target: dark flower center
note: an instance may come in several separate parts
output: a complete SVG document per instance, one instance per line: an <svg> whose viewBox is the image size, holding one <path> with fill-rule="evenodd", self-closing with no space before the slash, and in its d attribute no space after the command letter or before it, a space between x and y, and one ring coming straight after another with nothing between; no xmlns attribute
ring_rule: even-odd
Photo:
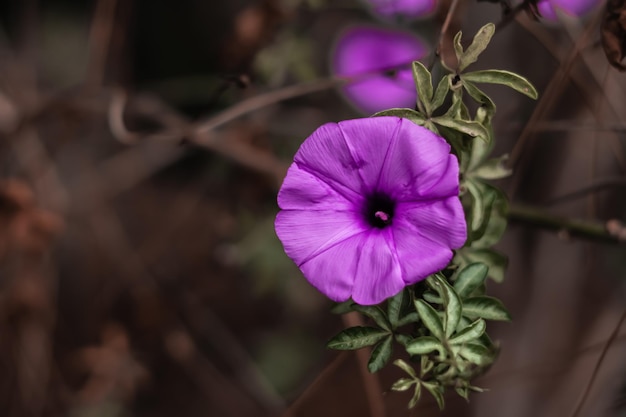
<svg viewBox="0 0 626 417"><path fill-rule="evenodd" d="M392 199L385 195L380 193L375 193L366 199L365 216L368 223L370 225L377 228L383 228L391 224L394 215L395 203Z"/></svg>

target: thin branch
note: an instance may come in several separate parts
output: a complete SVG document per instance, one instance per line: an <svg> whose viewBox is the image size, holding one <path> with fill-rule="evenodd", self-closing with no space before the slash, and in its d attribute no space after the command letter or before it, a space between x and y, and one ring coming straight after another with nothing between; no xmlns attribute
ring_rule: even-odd
<svg viewBox="0 0 626 417"><path fill-rule="evenodd" d="M559 235L566 239L572 237L605 243L616 244L622 244L626 243L624 239L617 234L610 233L605 224L595 222L576 220L565 217L550 214L540 209L527 206L514 205L509 208L508 218L511 222L524 224L533 227L559 232Z"/></svg>
<svg viewBox="0 0 626 417"><path fill-rule="evenodd" d="M590 194L593 194L599 191L611 188L626 187L626 177L614 177L612 178L601 179L592 182L588 185L577 190L569 192L553 198L543 203L550 206L562 203L584 197Z"/></svg>
<svg viewBox="0 0 626 417"><path fill-rule="evenodd" d="M369 372L368 366L369 357L371 353L371 349L367 348L363 348L356 351L357 358L359 363L359 369L363 383L365 389L370 412L372 417L385 417L386 413L382 396L382 388L378 376ZM346 314L342 315L345 327L355 327L364 325L362 316L356 312L351 312Z"/></svg>
<svg viewBox="0 0 626 417"><path fill-rule="evenodd" d="M583 393L580 398L571 416L572 417L577 417L582 409L584 405L599 372L599 370L604 360L609 349L615 340L619 333L620 328L626 319L626 310L624 310L621 317L606 343L599 357L595 367Z"/></svg>

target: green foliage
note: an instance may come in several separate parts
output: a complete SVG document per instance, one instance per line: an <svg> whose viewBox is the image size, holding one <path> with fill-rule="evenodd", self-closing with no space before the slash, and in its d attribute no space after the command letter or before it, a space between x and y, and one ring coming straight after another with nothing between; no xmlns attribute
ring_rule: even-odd
<svg viewBox="0 0 626 417"><path fill-rule="evenodd" d="M343 331L331 340L327 346L336 349L356 349L367 346L373 347L368 367L371 372L376 372L392 359L395 340L419 367L417 371L410 363L398 359L393 362L409 376L397 380L392 386L393 391L413 391L408 408L416 406L424 390L434 397L440 408L444 407L444 392L448 387L467 400L470 392L484 391L470 384L472 378L486 371L497 357L497 348L487 334L487 320L508 321L512 318L500 301L486 295L487 277L499 283L503 280L507 261L505 256L491 249L505 231L508 206L506 196L488 181L506 178L511 172L506 166L506 156L490 157L494 146L493 119L497 105L476 85L484 83L505 85L534 99L538 93L527 80L516 74L501 70L484 70L466 73L462 72L479 58L494 34L495 26L490 23L479 30L466 50L461 43L461 32L454 39L454 48L458 62L457 70L451 70L438 80L435 89L430 71L421 62L414 62L412 67L418 98L415 109L392 109L379 112L375 116L396 116L406 118L443 136L450 144L459 161L461 180L461 197L467 220L467 240L465 246L457 251L451 264L443 271L428 277L425 281L409 287L386 301L386 306L360 306L352 302L343 303L335 307L336 312L358 311L369 319L375 327L354 327ZM467 104L472 101L476 112L472 115ZM447 109L440 108L446 103L450 103Z"/></svg>

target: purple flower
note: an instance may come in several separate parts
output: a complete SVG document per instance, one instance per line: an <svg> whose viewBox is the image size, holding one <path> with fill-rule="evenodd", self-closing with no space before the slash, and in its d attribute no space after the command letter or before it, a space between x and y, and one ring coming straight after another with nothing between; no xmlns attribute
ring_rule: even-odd
<svg viewBox="0 0 626 417"><path fill-rule="evenodd" d="M351 297L357 304L368 305L376 304L396 294L404 288L446 267L453 255L452 249L461 247L466 239L466 223L459 197L459 169L456 157L450 154L450 147L444 139L406 119L394 117L376 117L324 124L308 137L297 152L278 195L278 204L281 209L276 218L275 228L288 256L296 263L310 283L332 300L345 301Z"/></svg>
<svg viewBox="0 0 626 417"><path fill-rule="evenodd" d="M332 57L332 71L335 75L349 77L353 80L341 89L347 98L358 109L368 114L394 107L415 107L417 96L410 66L411 62L419 59L426 55L427 49L418 37L406 32L367 26L365 27L354 27L342 33L335 46Z"/></svg>
<svg viewBox="0 0 626 417"><path fill-rule="evenodd" d="M435 11L437 3L437 0L368 0L374 12L384 17L403 16L409 18L414 18L423 17L429 15Z"/></svg>
<svg viewBox="0 0 626 417"><path fill-rule="evenodd" d="M558 21L558 16L555 9L558 9L566 14L573 16L582 16L595 7L600 2L597 0L539 0L537 6L541 16L551 21Z"/></svg>

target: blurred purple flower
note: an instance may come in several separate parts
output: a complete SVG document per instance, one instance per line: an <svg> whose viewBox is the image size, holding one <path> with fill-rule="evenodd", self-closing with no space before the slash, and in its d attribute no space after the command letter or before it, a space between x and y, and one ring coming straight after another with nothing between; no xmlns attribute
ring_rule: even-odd
<svg viewBox="0 0 626 417"><path fill-rule="evenodd" d="M437 4L437 0L367 0L370 4L374 12L384 17L403 16L409 18L415 18L428 16L434 12Z"/></svg>
<svg viewBox="0 0 626 417"><path fill-rule="evenodd" d="M423 57L427 54L427 47L415 36L407 32L366 26L352 28L342 33L335 46L332 57L332 72L338 76L354 77L352 81L343 86L342 90L349 101L362 111L369 114L386 109L397 107L415 107L417 96L410 63Z"/></svg>
<svg viewBox="0 0 626 417"><path fill-rule="evenodd" d="M404 288L446 267L453 255L452 249L461 247L466 239L466 223L459 197L459 169L456 157L450 154L450 147L444 139L406 119L394 117L376 117L324 124L308 137L297 152L278 195L278 204L281 209L276 218L275 228L288 256L296 263L310 283L332 300L345 301L351 297L357 304L368 305L376 304L396 294Z"/></svg>
<svg viewBox="0 0 626 417"><path fill-rule="evenodd" d="M537 6L541 16L550 21L557 21L558 17L556 11L557 8L564 13L573 16L583 16L596 6L600 2L597 0L539 0Z"/></svg>

